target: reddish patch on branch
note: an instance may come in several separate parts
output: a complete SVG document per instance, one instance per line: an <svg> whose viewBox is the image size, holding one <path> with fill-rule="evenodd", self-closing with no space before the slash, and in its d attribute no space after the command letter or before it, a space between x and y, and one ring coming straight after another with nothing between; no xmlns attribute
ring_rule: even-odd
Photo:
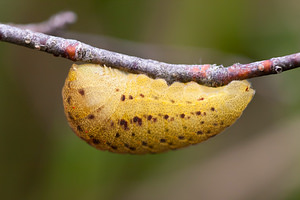
<svg viewBox="0 0 300 200"><path fill-rule="evenodd" d="M241 69L239 75L241 78L245 78L245 79L249 76L247 75L251 73L251 68L243 68L245 69Z"/></svg>
<svg viewBox="0 0 300 200"><path fill-rule="evenodd" d="M200 78L200 79L202 78L206 78L207 76L207 71L211 66L210 64L207 64L203 65L195 66L191 68L187 68L190 73L190 77L191 76L193 80L196 80Z"/></svg>
<svg viewBox="0 0 300 200"><path fill-rule="evenodd" d="M212 66L208 64L205 65L202 65L201 67L200 74L204 77L206 77L207 73L205 72Z"/></svg>
<svg viewBox="0 0 300 200"><path fill-rule="evenodd" d="M194 66L196 67L193 67L191 71L193 72L191 73L199 73L200 71L199 67L198 66Z"/></svg>
<svg viewBox="0 0 300 200"><path fill-rule="evenodd" d="M268 60L266 60L262 62L262 64L264 67L264 71L268 71L267 72L271 71L272 61Z"/></svg>
<svg viewBox="0 0 300 200"><path fill-rule="evenodd" d="M227 68L229 75L230 73L232 77L235 77L235 79L239 79L240 80L248 77L248 76L251 72L251 67L248 66L243 68L237 65L233 65L233 66Z"/></svg>
<svg viewBox="0 0 300 200"><path fill-rule="evenodd" d="M76 52L76 48L78 44L79 43L76 43L72 45L68 45L66 48L67 58L69 58L74 61L75 59L76 61L75 56Z"/></svg>

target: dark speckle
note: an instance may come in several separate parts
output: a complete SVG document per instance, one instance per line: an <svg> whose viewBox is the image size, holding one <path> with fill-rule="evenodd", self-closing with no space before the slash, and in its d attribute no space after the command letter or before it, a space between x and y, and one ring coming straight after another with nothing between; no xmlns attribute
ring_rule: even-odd
<svg viewBox="0 0 300 200"><path fill-rule="evenodd" d="M212 124L215 126L218 126L218 124L216 123Z"/></svg>
<svg viewBox="0 0 300 200"><path fill-rule="evenodd" d="M175 103L175 101L173 100L169 100L172 102L170 103Z"/></svg>
<svg viewBox="0 0 300 200"><path fill-rule="evenodd" d="M149 130L146 132L149 134L151 134L151 131Z"/></svg>
<svg viewBox="0 0 300 200"><path fill-rule="evenodd" d="M134 147L129 147L130 150L135 151L137 149Z"/></svg>
<svg viewBox="0 0 300 200"><path fill-rule="evenodd" d="M187 104L192 104L192 102L190 101L186 101Z"/></svg>
<svg viewBox="0 0 300 200"><path fill-rule="evenodd" d="M84 89L78 89L78 91L83 97L85 93Z"/></svg>
<svg viewBox="0 0 300 200"><path fill-rule="evenodd" d="M114 122L112 120L111 124L112 128L114 126Z"/></svg>
<svg viewBox="0 0 300 200"><path fill-rule="evenodd" d="M182 140L186 137L183 136L178 136L178 139Z"/></svg>
<svg viewBox="0 0 300 200"><path fill-rule="evenodd" d="M133 99L132 95L129 95L129 99Z"/></svg>
<svg viewBox="0 0 300 200"><path fill-rule="evenodd" d="M211 107L211 111L215 111L215 108L213 107Z"/></svg>
<svg viewBox="0 0 300 200"><path fill-rule="evenodd" d="M165 143L166 141L167 140L163 138L161 139L160 140L161 143Z"/></svg>
<svg viewBox="0 0 300 200"><path fill-rule="evenodd" d="M156 122L157 122L157 118L153 118L153 121Z"/></svg>
<svg viewBox="0 0 300 200"><path fill-rule="evenodd" d="M187 129L187 127L185 126L183 126L183 129Z"/></svg>
<svg viewBox="0 0 300 200"><path fill-rule="evenodd" d="M93 139L93 143L95 144L99 144L101 142L97 139Z"/></svg>
<svg viewBox="0 0 300 200"><path fill-rule="evenodd" d="M147 142L142 141L142 145L145 146L147 146Z"/></svg>
<svg viewBox="0 0 300 200"><path fill-rule="evenodd" d="M120 134L118 133L116 133L115 137L118 138L120 137Z"/></svg>
<svg viewBox="0 0 300 200"><path fill-rule="evenodd" d="M117 150L117 146L111 145L111 148L115 150Z"/></svg>
<svg viewBox="0 0 300 200"><path fill-rule="evenodd" d="M82 132L84 130L81 128L82 127L78 125L77 128L78 131Z"/></svg>
<svg viewBox="0 0 300 200"><path fill-rule="evenodd" d="M125 101L125 95L122 95L121 97L121 101Z"/></svg>
<svg viewBox="0 0 300 200"><path fill-rule="evenodd" d="M168 145L173 145L173 143L171 142L169 142Z"/></svg>
<svg viewBox="0 0 300 200"><path fill-rule="evenodd" d="M92 114L90 114L89 116L88 114L88 119L94 119L96 117Z"/></svg>
<svg viewBox="0 0 300 200"><path fill-rule="evenodd" d="M204 121L201 121L200 124L204 124Z"/></svg>
<svg viewBox="0 0 300 200"><path fill-rule="evenodd" d="M73 116L72 116L70 112L68 112L68 116L70 120L74 121L75 120Z"/></svg>
<svg viewBox="0 0 300 200"><path fill-rule="evenodd" d="M197 135L202 135L204 133L201 131L197 131Z"/></svg>
<svg viewBox="0 0 300 200"><path fill-rule="evenodd" d="M212 132L209 130L208 129L207 134L210 134Z"/></svg>
<svg viewBox="0 0 300 200"><path fill-rule="evenodd" d="M171 116L170 121L174 121L174 117L172 117Z"/></svg>
<svg viewBox="0 0 300 200"><path fill-rule="evenodd" d="M152 115L150 115L146 118L149 120L153 119L152 118Z"/></svg>
<svg viewBox="0 0 300 200"><path fill-rule="evenodd" d="M130 134L134 137L135 135L135 133Z"/></svg>
<svg viewBox="0 0 300 200"><path fill-rule="evenodd" d="M167 119L170 117L168 115L164 115L164 119L168 120Z"/></svg>
<svg viewBox="0 0 300 200"><path fill-rule="evenodd" d="M137 122L141 127L142 123L142 119L136 116L133 118L133 122L135 122L136 123Z"/></svg>
<svg viewBox="0 0 300 200"><path fill-rule="evenodd" d="M124 130L128 130L128 122L126 120L122 119L121 118L120 123L121 127L123 125L124 126Z"/></svg>
<svg viewBox="0 0 300 200"><path fill-rule="evenodd" d="M183 118L185 117L185 114L180 114L180 117Z"/></svg>
<svg viewBox="0 0 300 200"><path fill-rule="evenodd" d="M135 116L133 119L133 122L137 122L139 118L140 117Z"/></svg>
<svg viewBox="0 0 300 200"><path fill-rule="evenodd" d="M197 111L196 114L197 115L201 115L201 111Z"/></svg>
<svg viewBox="0 0 300 200"><path fill-rule="evenodd" d="M139 95L143 98L146 97L142 94Z"/></svg>
<svg viewBox="0 0 300 200"><path fill-rule="evenodd" d="M116 88L116 92L119 92L119 90L120 89Z"/></svg>
<svg viewBox="0 0 300 200"><path fill-rule="evenodd" d="M72 97L68 96L67 101L68 104L70 104L71 98Z"/></svg>
<svg viewBox="0 0 300 200"><path fill-rule="evenodd" d="M129 145L126 143L124 143L124 146L127 148L129 148Z"/></svg>
<svg viewBox="0 0 300 200"><path fill-rule="evenodd" d="M202 98L196 99L199 101L200 101L204 100L203 96Z"/></svg>

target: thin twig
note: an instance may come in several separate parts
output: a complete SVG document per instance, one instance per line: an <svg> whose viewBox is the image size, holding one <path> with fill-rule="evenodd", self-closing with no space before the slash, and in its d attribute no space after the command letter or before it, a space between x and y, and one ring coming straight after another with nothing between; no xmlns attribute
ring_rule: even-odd
<svg viewBox="0 0 300 200"><path fill-rule="evenodd" d="M274 58L267 60L255 62L247 64L241 64L237 63L225 68L221 65L210 64L200 65L170 64L153 60L130 56L97 48L75 40L61 38L18 28L10 25L0 24L0 40L42 51L69 59L73 61L80 61L105 65L125 71L133 73L142 73L154 78L163 78L169 83L176 81L184 82L195 81L201 84L215 87L225 85L229 83L233 80L241 80L278 73L299 67L300 67L300 53Z"/></svg>
<svg viewBox="0 0 300 200"><path fill-rule="evenodd" d="M52 16L47 20L43 22L38 23L24 24L14 24L10 23L9 25L10 25L23 29L28 29L35 32L39 32L47 34L52 34L56 32L58 30L64 29L67 26L76 22L77 18L77 16L74 12L70 11L62 11L64 12L60 12Z"/></svg>

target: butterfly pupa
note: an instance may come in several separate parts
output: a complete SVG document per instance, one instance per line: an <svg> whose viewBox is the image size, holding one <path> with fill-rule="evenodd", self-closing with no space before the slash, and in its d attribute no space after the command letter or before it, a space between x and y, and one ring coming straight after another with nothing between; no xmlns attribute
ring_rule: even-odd
<svg viewBox="0 0 300 200"><path fill-rule="evenodd" d="M176 149L201 142L221 132L235 122L240 116L251 100L255 92L248 81L233 81L225 86L214 88L201 85L194 82L184 83L175 82L169 86L164 79L153 79L143 75L132 74L110 68L92 64L74 65L71 68L62 91L64 108L70 127L79 137L98 149L119 153L143 154L163 152L172 149Z"/></svg>

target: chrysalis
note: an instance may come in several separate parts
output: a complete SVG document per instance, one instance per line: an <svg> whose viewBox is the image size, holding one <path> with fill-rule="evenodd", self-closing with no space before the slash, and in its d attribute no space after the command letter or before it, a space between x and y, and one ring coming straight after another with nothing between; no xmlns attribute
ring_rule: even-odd
<svg viewBox="0 0 300 200"><path fill-rule="evenodd" d="M143 154L148 153L157 153L199 143L221 132L235 122L240 116L251 100L255 92L247 81L233 81L226 86L215 88L200 85L194 82L184 83L175 82L169 86L164 79L153 79L146 76L127 73L114 69L90 64L78 65L74 64L71 68L62 92L65 112L70 126L77 135L91 145L99 149L119 153Z"/></svg>

